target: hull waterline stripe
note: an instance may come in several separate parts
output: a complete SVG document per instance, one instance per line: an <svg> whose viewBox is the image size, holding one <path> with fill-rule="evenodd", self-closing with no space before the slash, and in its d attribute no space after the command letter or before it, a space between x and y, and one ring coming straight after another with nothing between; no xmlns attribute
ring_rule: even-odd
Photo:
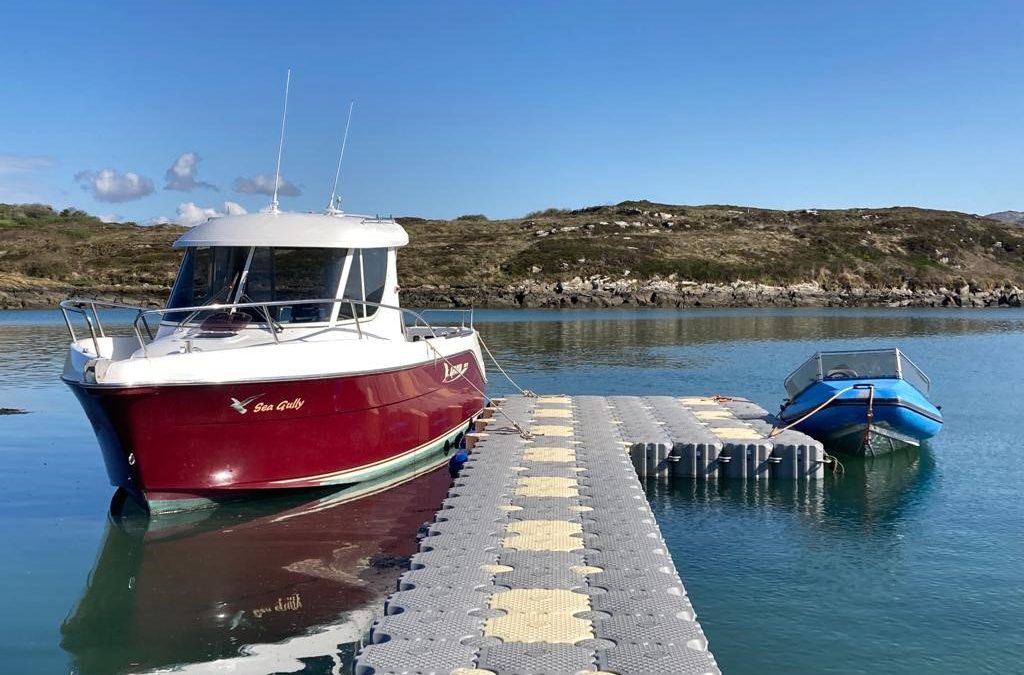
<svg viewBox="0 0 1024 675"><path fill-rule="evenodd" d="M385 464L404 458L428 448L433 445L438 443L468 424L480 411L476 411L457 425L427 442L400 454L369 464L319 475L268 481L269 485L278 485L295 483L314 482L325 480L332 480L344 477L346 475L372 469ZM244 485L239 485L238 489L246 489Z"/></svg>

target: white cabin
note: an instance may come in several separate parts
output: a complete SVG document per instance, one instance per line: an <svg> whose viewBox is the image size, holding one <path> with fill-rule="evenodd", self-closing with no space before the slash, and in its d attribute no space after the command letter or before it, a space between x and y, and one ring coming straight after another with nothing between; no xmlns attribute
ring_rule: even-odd
<svg viewBox="0 0 1024 675"><path fill-rule="evenodd" d="M408 233L394 220L332 212L322 214L281 212L219 217L190 229L173 244L186 251L165 309L134 308L95 300L68 300L60 304L74 341L65 368L65 379L90 383L187 383L262 379L289 379L320 375L381 371L444 358L467 349L472 351L482 374L484 369L470 310L441 310L462 313L459 324L435 329L420 314L399 306L396 250L409 242ZM107 335L97 310L134 309L133 335ZM90 337L79 339L71 323L75 314L86 322Z"/></svg>
<svg viewBox="0 0 1024 675"><path fill-rule="evenodd" d="M408 234L395 220L345 214L263 213L215 218L193 228L176 241L173 247L187 250L166 307L183 311L163 314L160 335L182 323L194 325L210 319L211 313L183 309L211 305L244 305L233 312L244 312L255 324L275 323L279 333L301 328L303 333L339 328L366 330L379 334L400 330L403 324L398 300L396 262L396 249L408 243ZM333 298L337 301L316 303L309 301Z"/></svg>

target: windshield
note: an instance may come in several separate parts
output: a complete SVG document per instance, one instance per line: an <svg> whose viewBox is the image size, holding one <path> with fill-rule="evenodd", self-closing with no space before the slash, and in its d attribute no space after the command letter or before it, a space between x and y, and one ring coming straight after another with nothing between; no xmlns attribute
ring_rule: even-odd
<svg viewBox="0 0 1024 675"><path fill-rule="evenodd" d="M280 303L266 307L271 319L278 323L300 323L329 322L337 304L337 320L353 319L353 304L329 302L315 303L310 300L339 297L339 288L343 288L340 298L379 303L382 299L387 274L388 248L353 250L330 248L233 247L195 247L187 250L167 305L171 309L217 304ZM201 321L214 311L184 312L167 313L165 321ZM245 312L255 322L265 321L262 308L240 308L235 312ZM355 304L358 318L367 318L375 313L377 307Z"/></svg>
<svg viewBox="0 0 1024 675"><path fill-rule="evenodd" d="M260 247L255 250L240 302L276 302L294 300L309 300L335 297L342 274L347 253L347 249L307 248L272 248ZM280 323L330 322L334 302L271 306L267 307L273 319Z"/></svg>
<svg viewBox="0 0 1024 675"><path fill-rule="evenodd" d="M231 303L235 296L244 271L250 249L245 247L188 248L167 305L168 308L172 308ZM165 315L165 320L179 322L189 317L187 313L173 313Z"/></svg>
<svg viewBox="0 0 1024 675"><path fill-rule="evenodd" d="M875 379L896 378L905 379L926 395L930 393L930 381L919 368L897 349L847 351L833 352L819 352L805 362L786 379L785 386L791 397L801 392L808 386L820 380Z"/></svg>

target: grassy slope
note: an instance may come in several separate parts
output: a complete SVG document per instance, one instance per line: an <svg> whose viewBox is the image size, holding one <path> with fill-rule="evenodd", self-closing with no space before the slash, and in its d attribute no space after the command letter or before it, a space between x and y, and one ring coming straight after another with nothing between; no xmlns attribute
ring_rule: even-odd
<svg viewBox="0 0 1024 675"><path fill-rule="evenodd" d="M83 293L102 289L127 288L143 290L168 288L181 255L169 248L171 244L186 228L166 225L147 227L130 224L107 224L80 211L68 210L59 213L40 205L0 205L0 290L61 288L81 289Z"/></svg>
<svg viewBox="0 0 1024 675"><path fill-rule="evenodd" d="M1024 230L968 214L912 208L821 210L816 213L778 211L725 206L690 207L628 202L619 205L567 211L551 210L521 219L492 221L471 216L449 221L402 218L412 242L401 254L400 275L403 286L497 287L531 278L550 281L598 275L621 278L628 269L632 278L670 277L701 282L755 281L782 284L816 281L826 286L884 286L953 287L968 283L980 289L1011 284L1024 287ZM159 297L169 285L180 257L169 245L185 229L174 226L143 227L132 224L107 224L79 211L55 212L48 207L35 205L0 206L0 292L16 295L30 290L128 292ZM536 232L567 227L577 229L537 237Z"/></svg>
<svg viewBox="0 0 1024 675"><path fill-rule="evenodd" d="M528 277L551 280L599 274L619 278L627 269L634 278L676 275L678 279L705 282L755 281L779 284L815 281L828 285L914 285L930 287L968 283L981 287L1024 283L1024 231L969 214L911 208L822 210L812 213L720 206L685 207L628 201L615 206L565 211L550 210L521 220L494 221L474 220L434 221L403 219L413 241L403 258L402 272L406 286L426 283L468 286L507 284ZM538 237L535 231L575 226L581 229ZM616 227L616 221L643 226Z"/></svg>

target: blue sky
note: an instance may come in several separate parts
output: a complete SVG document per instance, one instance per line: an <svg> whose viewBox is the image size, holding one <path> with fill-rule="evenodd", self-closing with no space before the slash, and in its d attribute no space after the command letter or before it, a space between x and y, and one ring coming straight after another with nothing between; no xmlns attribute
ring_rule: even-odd
<svg viewBox="0 0 1024 675"><path fill-rule="evenodd" d="M283 209L316 210L326 206L349 100L357 101L343 174L344 209L354 212L445 217L474 212L504 218L551 206L574 207L643 198L672 203L724 203L781 208L914 205L983 213L1024 207L1024 2L814 2L476 2L344 3L338 2L12 3L5 6L0 55L3 89L0 111L0 201L40 201L143 222L158 218L190 220L231 203L252 211L270 201L253 181L273 174L286 68L294 69L282 174L299 195L281 198ZM166 172L181 157L184 169L169 190Z"/></svg>

